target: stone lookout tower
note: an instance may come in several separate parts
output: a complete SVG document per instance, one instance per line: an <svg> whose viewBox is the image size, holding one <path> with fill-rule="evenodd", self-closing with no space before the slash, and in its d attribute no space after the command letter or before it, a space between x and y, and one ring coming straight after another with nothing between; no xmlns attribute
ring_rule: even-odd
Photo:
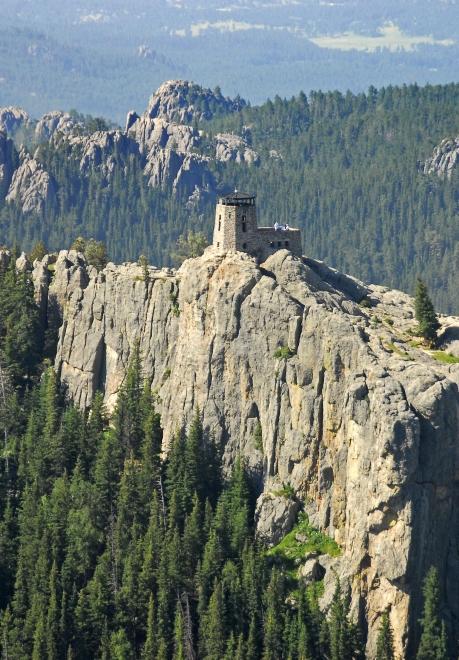
<svg viewBox="0 0 459 660"><path fill-rule="evenodd" d="M213 248L220 252L226 252L231 250L245 252L255 257L260 261L264 261L270 254L280 249L286 249L301 257L302 252L301 233L299 229L293 229L277 221L273 227L258 227L255 201L256 195L236 191L219 198L217 203L213 239Z"/></svg>

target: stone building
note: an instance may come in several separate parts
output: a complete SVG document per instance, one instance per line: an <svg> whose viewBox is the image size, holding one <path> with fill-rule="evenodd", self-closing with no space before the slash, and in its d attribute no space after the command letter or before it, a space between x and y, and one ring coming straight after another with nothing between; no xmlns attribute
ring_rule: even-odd
<svg viewBox="0 0 459 660"><path fill-rule="evenodd" d="M248 194L235 191L235 192L219 198L216 208L215 222L213 238L213 248L223 253L232 250L246 252L254 256L260 261L264 261L270 254L280 249L286 249L299 256L302 254L302 246L301 233L299 229L284 229L285 224L279 224L278 228L272 227L258 227L255 200L255 195Z"/></svg>

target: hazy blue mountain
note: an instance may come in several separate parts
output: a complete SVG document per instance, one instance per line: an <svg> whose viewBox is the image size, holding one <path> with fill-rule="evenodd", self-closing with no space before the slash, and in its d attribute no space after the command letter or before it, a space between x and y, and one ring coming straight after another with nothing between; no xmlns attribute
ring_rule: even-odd
<svg viewBox="0 0 459 660"><path fill-rule="evenodd" d="M66 109L76 105L81 111L108 116L122 122L121 108L142 106L145 97L165 79L183 77L210 86L221 85L226 94L238 93L256 103L277 93L282 96L317 88L360 91L374 85L409 82L449 82L457 78L459 7L456 0L406 0L402 3L391 0L342 0L337 2L321 0L209 0L199 3L194 0L141 0L135 4L122 0L87 0L77 3L44 0L38 3L11 1L2 10L0 33L0 105L21 104L35 116L55 107Z"/></svg>

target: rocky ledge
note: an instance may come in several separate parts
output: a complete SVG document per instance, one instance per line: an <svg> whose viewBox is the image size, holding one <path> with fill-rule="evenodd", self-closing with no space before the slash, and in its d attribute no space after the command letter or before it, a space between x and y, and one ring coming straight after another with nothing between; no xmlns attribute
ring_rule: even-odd
<svg viewBox="0 0 459 660"><path fill-rule="evenodd" d="M303 507L311 523L339 544L339 556L305 556L299 572L307 580L324 579L323 605L329 601L336 574L351 586L353 612L367 632L368 655L373 658L381 614L389 608L399 657L409 657L420 611L419 585L430 564L438 565L446 599L445 618L458 635L459 607L455 586L459 578L458 534L459 430L459 365L446 352L434 353L422 347L413 337L413 300L405 294L377 286L367 286L312 259L293 257L288 251L279 251L260 266L249 256L241 253L215 254L210 247L202 257L186 261L179 270L148 268L148 278L138 264L109 265L100 272L86 265L83 255L62 251L50 270L50 256L34 264L33 277L44 314L48 305L60 308L62 319L56 366L71 398L85 408L98 388L104 391L107 405L113 408L134 344L139 341L145 370L157 397L165 430L165 444L199 405L206 430L223 443L226 466L243 454L259 491L257 511L258 532L269 543L276 543L294 524L299 507ZM443 318L445 349L452 351L459 332L459 319Z"/></svg>
<svg viewBox="0 0 459 660"><path fill-rule="evenodd" d="M459 162L459 136L455 138L445 138L434 150L431 157L425 161L424 168L424 173L429 174L436 174L450 178Z"/></svg>

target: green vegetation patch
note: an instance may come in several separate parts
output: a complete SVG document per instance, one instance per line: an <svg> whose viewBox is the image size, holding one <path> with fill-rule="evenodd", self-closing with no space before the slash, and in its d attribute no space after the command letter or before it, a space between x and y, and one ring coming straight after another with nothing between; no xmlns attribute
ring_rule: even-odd
<svg viewBox="0 0 459 660"><path fill-rule="evenodd" d="M296 353L295 351L291 349L287 346L280 346L274 353L274 357L278 359L288 359L294 356Z"/></svg>
<svg viewBox="0 0 459 660"><path fill-rule="evenodd" d="M282 488L276 491L272 491L274 495L280 497L284 497L287 499L294 499L295 494L295 490L294 489L291 485L290 483L282 483Z"/></svg>
<svg viewBox="0 0 459 660"><path fill-rule="evenodd" d="M450 353L444 351L438 350L430 353L433 358L438 361L445 364L459 364L459 358L454 356Z"/></svg>
<svg viewBox="0 0 459 660"><path fill-rule="evenodd" d="M393 343L391 342L386 344L386 349L390 351L392 353L396 353L401 359L406 360L413 360L413 359L408 353L397 346Z"/></svg>
<svg viewBox="0 0 459 660"><path fill-rule="evenodd" d="M308 554L315 552L322 554L327 554L333 557L339 556L340 552L340 548L334 540L310 525L309 520L306 514L302 513L299 517L299 521L291 531L281 540L279 544L269 550L266 555L288 561L302 559Z"/></svg>

